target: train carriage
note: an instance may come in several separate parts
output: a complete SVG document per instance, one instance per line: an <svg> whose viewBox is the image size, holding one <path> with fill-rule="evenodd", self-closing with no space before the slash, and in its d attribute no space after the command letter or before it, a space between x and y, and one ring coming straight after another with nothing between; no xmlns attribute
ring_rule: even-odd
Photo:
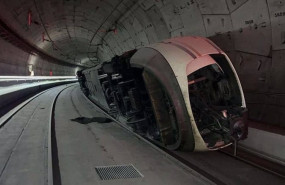
<svg viewBox="0 0 285 185"><path fill-rule="evenodd" d="M78 78L83 92L95 103L115 118L122 120L136 132L161 146L171 150L203 151L220 149L229 145L234 141L247 138L246 111L245 101L241 85L236 72L230 60L223 51L208 39L200 37L179 37L170 39L145 47L127 52L120 56L113 57L111 61L103 63L95 67L78 72Z"/></svg>

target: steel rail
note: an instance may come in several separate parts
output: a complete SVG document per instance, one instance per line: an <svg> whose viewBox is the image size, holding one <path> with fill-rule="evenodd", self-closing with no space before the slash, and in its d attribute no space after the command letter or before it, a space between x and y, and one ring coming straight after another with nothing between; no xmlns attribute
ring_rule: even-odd
<svg viewBox="0 0 285 185"><path fill-rule="evenodd" d="M109 118L115 122L121 127L129 132L140 140L141 140L148 144L153 148L162 154L167 158L174 162L184 169L188 171L193 175L205 181L209 184L214 184L225 185L227 184L223 183L219 180L213 176L212 176L209 174L203 173L203 172L196 169L194 169L193 165L186 164L185 161L183 161L169 151L158 146L148 139L132 131L130 127L116 119L110 115L109 115L107 111L106 111L101 107L97 104L92 101L87 97L84 95L83 95L85 99L89 102L105 115L108 119Z"/></svg>
<svg viewBox="0 0 285 185"><path fill-rule="evenodd" d="M48 89L38 93L30 98L21 103L17 106L4 115L0 118L0 128L4 126L13 116L29 103L36 98L41 95L57 87L53 87L53 88Z"/></svg>
<svg viewBox="0 0 285 185"><path fill-rule="evenodd" d="M56 139L55 122L55 109L57 100L60 94L67 89L74 86L76 84L71 84L64 88L59 91L52 101L52 105L50 111L50 116L48 132L48 185L61 185L61 179L59 165L58 156L57 143Z"/></svg>
<svg viewBox="0 0 285 185"><path fill-rule="evenodd" d="M83 95L87 101L91 103L105 115L109 118L134 135L141 140L142 140L150 145L155 149L162 153L168 158L175 162L178 162L179 165L193 173L195 175L205 180L206 178L208 182L209 182L213 184L226 185L226 183L211 174L205 170L204 170L200 168L196 165L185 159L176 154L175 151L171 151L161 147L150 140L132 131L127 125L108 114L108 112L106 111L101 107L97 104L92 101L87 97ZM224 151L219 151L219 153L230 156L237 160L241 161L264 171L280 177L285 179L285 176L272 170L266 168L260 165L253 162L251 162L239 156L234 156L234 155Z"/></svg>
<svg viewBox="0 0 285 185"><path fill-rule="evenodd" d="M54 126L54 117L56 102L60 94L65 90L77 84L65 84L66 87L65 87L59 91L52 101L52 105L50 111L50 117L48 129L48 139L47 144L48 142L48 175L47 173L48 181L48 185L59 185L62 183L59 181L60 177L58 173L58 162L57 153L56 140ZM4 126L15 114L21 110L29 103L41 95L48 92L60 87L61 86L57 86L52 88L51 88L36 94L30 98L20 104L11 110L6 114L0 118L0 128Z"/></svg>

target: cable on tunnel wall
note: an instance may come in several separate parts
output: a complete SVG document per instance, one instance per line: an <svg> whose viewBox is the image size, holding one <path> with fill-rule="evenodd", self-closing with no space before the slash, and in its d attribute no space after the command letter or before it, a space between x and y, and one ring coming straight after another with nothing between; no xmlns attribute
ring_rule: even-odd
<svg viewBox="0 0 285 185"><path fill-rule="evenodd" d="M123 0L118 3L116 5L110 13L104 20L96 30L91 39L89 43L88 52L88 57L91 62L95 64L91 59L89 55L89 53L92 42L97 34L98 34L99 31L102 27L108 20L112 15L118 8L119 6L125 2L125 0ZM102 38L101 36L102 42L106 42L105 43L107 42L104 39L104 35ZM97 47L96 53L98 53L98 49ZM110 50L114 53L111 49ZM121 17L118 19L119 20ZM107 31L106 33L108 33Z"/></svg>
<svg viewBox="0 0 285 185"><path fill-rule="evenodd" d="M49 40L52 44L53 48L55 48L61 52L61 54L65 55L63 56L68 56L68 54L64 54L61 49L62 48L59 48L51 38L43 21L41 14L40 14L38 6L36 0L33 0L34 4L36 10L38 15L41 22L41 26L42 25L44 30L46 34L49 39ZM44 39L44 35L43 37L43 41L45 41Z"/></svg>

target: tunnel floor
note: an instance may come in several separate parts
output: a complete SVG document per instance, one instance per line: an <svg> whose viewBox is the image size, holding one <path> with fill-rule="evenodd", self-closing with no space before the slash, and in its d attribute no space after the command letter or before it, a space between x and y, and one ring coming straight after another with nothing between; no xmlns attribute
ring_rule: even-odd
<svg viewBox="0 0 285 185"><path fill-rule="evenodd" d="M284 184L285 180L237 160L226 156L222 157L216 152L186 154L182 152L178 153L183 157L219 179L219 182L214 182L205 176L185 167L181 163L174 160L164 153L159 151L147 143L114 122L108 119L90 102L84 96L77 85L73 86L60 86L44 93L33 100L11 118L0 131L0 184L6 185L27 184L49 184L48 179L49 162L48 155L49 121L54 121L54 136L53 157L53 184L71 185L80 184L84 185L105 184L157 184L167 184L172 185L181 184ZM134 170L129 174L125 174L126 178L119 175L121 167L125 167L126 165ZM59 94L55 106L54 119L51 120L52 100ZM116 167L104 176L99 169Z"/></svg>

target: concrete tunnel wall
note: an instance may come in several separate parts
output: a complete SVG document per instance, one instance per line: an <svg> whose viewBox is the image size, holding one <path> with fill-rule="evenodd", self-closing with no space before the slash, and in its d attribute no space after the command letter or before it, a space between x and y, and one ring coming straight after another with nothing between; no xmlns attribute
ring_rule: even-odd
<svg viewBox="0 0 285 185"><path fill-rule="evenodd" d="M13 0L1 0L0 16L7 22L23 37L33 44L55 57L71 62L79 63L88 67L100 62L108 60L115 55L120 55L125 51L140 47L172 37L192 35L208 37L212 40L229 55L240 77L245 93L247 105L249 109L249 117L254 120L270 124L284 126L285 86L283 80L285 76L284 70L285 66L284 58L285 54L285 0L145 0L141 1L131 0L119 1L95 0L91 2L86 0L78 1L63 1L50 0L33 2L28 0L19 1ZM4 48L10 52L2 51L0 59L1 68L0 72L23 75L27 74L27 66L30 62L29 55L1 40L0 48ZM56 71L55 75L74 75L74 69L54 65L42 60L38 57L34 61L35 74L40 75L38 68L45 73L51 69ZM27 29L26 16L29 10L33 12L34 19L47 24L35 25ZM50 42L41 42L42 32L49 33L50 38L61 50L55 50ZM88 51L88 53L80 52L75 56L74 46ZM63 21L60 16L63 10L71 13ZM110 29L118 32L103 32ZM75 29L69 29L72 24ZM93 23L90 19L96 20ZM78 38L70 42L73 38ZM66 57L66 53L71 54ZM87 61L85 55L88 55Z"/></svg>
<svg viewBox="0 0 285 185"><path fill-rule="evenodd" d="M33 70L35 75L40 76L48 76L50 75L50 71L52 71L53 75L56 76L64 75L66 76L75 74L75 69L68 67L64 67L60 65L51 63L39 57L32 55L29 54L16 47L4 40L0 38L0 76L10 75L17 76L28 76L31 74L29 70L29 65L33 63Z"/></svg>
<svg viewBox="0 0 285 185"><path fill-rule="evenodd" d="M118 34L109 34L103 39L107 42L99 49L98 55L103 61L108 59L115 54L119 54L124 51L143 46L171 37L191 35L195 35L207 37L213 41L227 53L232 61L240 78L245 94L250 118L259 121L277 125L284 126L285 85L283 79L285 80L285 64L284 60L285 54L285 10L284 1L270 0L215 0L211 1L203 0L192 1L188 0L174 0L156 1L146 0L134 8L132 12L120 20L118 26Z"/></svg>

